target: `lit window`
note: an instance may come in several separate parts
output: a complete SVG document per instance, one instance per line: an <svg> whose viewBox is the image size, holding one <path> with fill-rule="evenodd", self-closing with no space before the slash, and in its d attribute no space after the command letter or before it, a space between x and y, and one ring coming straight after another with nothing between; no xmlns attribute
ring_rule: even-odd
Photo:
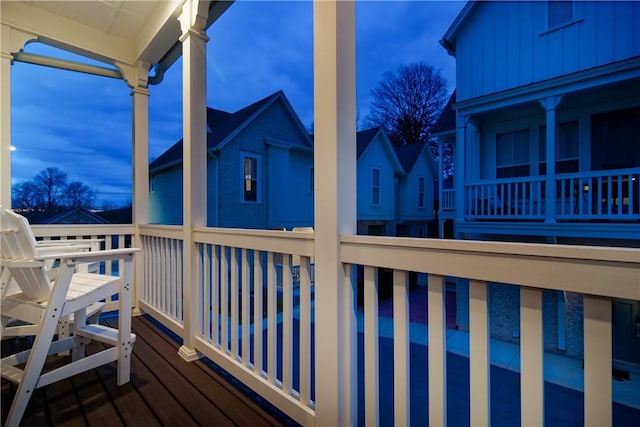
<svg viewBox="0 0 640 427"><path fill-rule="evenodd" d="M258 158L244 155L243 160L244 175L243 176L243 200L246 202L258 202Z"/></svg>
<svg viewBox="0 0 640 427"><path fill-rule="evenodd" d="M372 168L372 205L380 205L380 169L376 168Z"/></svg>

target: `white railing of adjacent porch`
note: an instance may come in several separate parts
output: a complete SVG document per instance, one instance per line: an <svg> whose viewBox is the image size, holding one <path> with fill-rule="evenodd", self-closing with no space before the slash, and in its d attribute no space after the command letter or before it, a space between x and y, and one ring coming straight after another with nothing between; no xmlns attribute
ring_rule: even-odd
<svg viewBox="0 0 640 427"><path fill-rule="evenodd" d="M491 398L489 369L488 286L490 282L508 283L520 287L521 361L521 417L523 425L542 425L544 421L543 326L542 291L547 289L584 293L584 417L586 426L610 425L612 418L612 365L611 298L640 300L640 256L637 249L601 248L358 236L342 236L341 251L345 274L344 281L354 292L344 294L352 300L321 311L324 317L334 315L336 306L352 307L352 318L356 317L354 270L363 265L364 352L358 356L358 347L341 349L354 357L354 366L362 360L364 364L365 424L374 426L379 420L378 335L379 322L376 272L378 268L393 269L393 367L393 411L396 425L409 424L410 394L408 272L428 273L428 401L430 425L442 425L446 418L446 352L444 278L449 276L469 279L471 424L483 425L489 423ZM315 417L313 381L313 323L322 321L322 316L314 316L314 299L309 270L313 254L313 234L271 231L199 228L194 230L198 256L197 293L197 328L194 343L198 350L301 424L313 425ZM179 314L181 279L176 275L181 257L180 232L168 227L141 226L144 266L140 306L180 335L183 330ZM300 289L293 289L293 259L300 259ZM344 326L355 344L358 331L356 322ZM278 258L282 259L282 284L278 278ZM345 396L354 406L358 396Z"/></svg>
<svg viewBox="0 0 640 427"><path fill-rule="evenodd" d="M485 180L466 184L465 219L493 219L542 220L551 218L558 220L607 220L632 221L640 219L640 168L561 174L556 175L554 195L555 201L554 212L547 216L545 210L545 201L548 194L545 176Z"/></svg>
<svg viewBox="0 0 640 427"><path fill-rule="evenodd" d="M455 190L453 189L443 189L442 192L442 196L441 209L444 211L451 211L455 209Z"/></svg>

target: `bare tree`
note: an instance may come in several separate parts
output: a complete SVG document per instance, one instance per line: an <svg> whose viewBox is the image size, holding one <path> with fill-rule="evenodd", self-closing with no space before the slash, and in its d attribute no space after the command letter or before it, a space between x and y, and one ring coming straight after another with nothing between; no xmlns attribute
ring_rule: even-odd
<svg viewBox="0 0 640 427"><path fill-rule="evenodd" d="M424 142L429 142L433 153L437 159L438 153L437 141L430 137L431 131L437 121L441 111L447 100L447 83L444 77L428 63L421 62L399 67L396 72L386 71L381 80L371 93L372 101L370 111L364 122L367 127L384 127L394 145L401 145Z"/></svg>
<svg viewBox="0 0 640 427"><path fill-rule="evenodd" d="M50 167L42 171L31 180L15 185L12 192L12 204L14 208L22 209L35 210L52 214L57 212L62 209L75 207L90 208L94 202L95 198L95 193L86 185L76 181L69 183L67 181L67 174L63 171L55 167Z"/></svg>

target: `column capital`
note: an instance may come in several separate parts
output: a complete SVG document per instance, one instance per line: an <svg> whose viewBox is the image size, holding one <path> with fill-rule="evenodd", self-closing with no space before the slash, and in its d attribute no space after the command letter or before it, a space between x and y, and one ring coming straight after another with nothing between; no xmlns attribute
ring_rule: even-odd
<svg viewBox="0 0 640 427"><path fill-rule="evenodd" d="M13 53L21 51L28 42L37 40L38 39L37 35L21 31L4 24L2 24L0 31L0 58L13 61Z"/></svg>
<svg viewBox="0 0 640 427"><path fill-rule="evenodd" d="M146 88L145 88L137 86L135 87L133 87L130 93L131 96L138 95L150 96L150 91Z"/></svg>
<svg viewBox="0 0 640 427"><path fill-rule="evenodd" d="M182 35L180 38L181 42L188 35L194 35L194 33L206 36L204 33L207 21L210 1L206 0L202 1L198 0L186 0L182 7L182 11L179 16L178 19L180 23Z"/></svg>
<svg viewBox="0 0 640 427"><path fill-rule="evenodd" d="M136 63L132 65L116 62L115 66L122 72L123 78L130 88L135 89L135 88L146 89L148 85L149 70L151 65L149 63L142 61L136 61Z"/></svg>
<svg viewBox="0 0 640 427"><path fill-rule="evenodd" d="M545 111L554 110L555 110L557 106L561 101L564 95L565 94L560 94L558 95L552 95L545 98L541 99L538 101L545 110Z"/></svg>

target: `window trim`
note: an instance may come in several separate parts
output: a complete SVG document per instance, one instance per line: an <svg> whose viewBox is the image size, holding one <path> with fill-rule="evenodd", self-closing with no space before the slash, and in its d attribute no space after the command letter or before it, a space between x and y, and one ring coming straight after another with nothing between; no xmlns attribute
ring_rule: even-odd
<svg viewBox="0 0 640 427"><path fill-rule="evenodd" d="M531 128L522 128L520 129L516 129L500 132L495 134L495 168L496 178L500 178L500 170L505 170L509 169L513 171L522 168L527 168L526 174L516 174L510 173L509 176L503 178L511 178L525 176L531 176L532 165L531 154L531 147L532 143L531 138ZM516 163L514 157L514 135L518 133L527 133L527 161ZM511 135L511 152L512 154L511 163L499 164L499 150L498 145L499 138L504 135Z"/></svg>
<svg viewBox="0 0 640 427"><path fill-rule="evenodd" d="M371 204L374 206L381 206L381 169L377 167L371 167L371 192L372 190ZM378 182L376 186L375 182L375 177L377 171L377 180ZM377 197L377 202L376 200Z"/></svg>
<svg viewBox="0 0 640 427"><path fill-rule="evenodd" d="M261 196L261 179L262 159L260 154L247 152L240 152L240 202L246 204L258 204L262 203ZM255 159L255 166L256 170L255 175L256 197L256 201L250 200L246 200L245 195L245 184L246 178L244 168L245 159Z"/></svg>

